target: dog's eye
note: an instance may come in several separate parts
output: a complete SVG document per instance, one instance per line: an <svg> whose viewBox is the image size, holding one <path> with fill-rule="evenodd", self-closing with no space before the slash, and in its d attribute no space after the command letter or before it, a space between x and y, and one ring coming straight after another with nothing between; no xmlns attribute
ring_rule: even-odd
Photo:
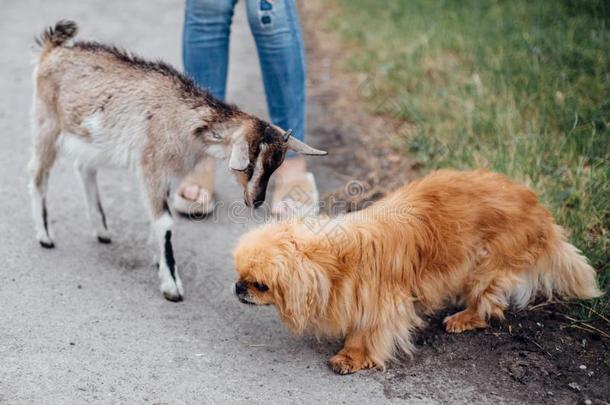
<svg viewBox="0 0 610 405"><path fill-rule="evenodd" d="M257 290L261 292L265 292L269 290L268 286L264 284L256 282L254 285Z"/></svg>

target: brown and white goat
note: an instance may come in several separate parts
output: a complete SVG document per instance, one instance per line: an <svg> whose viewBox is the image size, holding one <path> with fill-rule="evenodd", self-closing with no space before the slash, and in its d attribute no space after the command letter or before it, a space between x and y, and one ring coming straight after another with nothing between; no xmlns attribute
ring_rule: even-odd
<svg viewBox="0 0 610 405"><path fill-rule="evenodd" d="M32 114L34 150L30 164L31 176L30 188L36 237L44 248L53 248L54 244L49 232L45 199L49 174L60 148L72 153L77 158L76 167L83 184L89 216L98 240L103 243L110 243L105 217L100 200L96 177L98 167L108 165L125 167L135 171L143 187L152 222L152 235L159 248L159 275L161 291L168 300L179 301L184 296L183 288L175 263L171 241L172 218L168 206L169 189L205 155L224 157L225 151L230 148L229 165L243 188L245 204L257 208L264 200L268 181L272 173L281 164L288 149L308 155L323 155L327 153L307 146L277 127L216 99L196 85L193 81L165 63L147 61L113 47L93 42L71 42L77 31L75 22L63 20L45 30L37 41L41 48L34 73L34 92Z"/></svg>

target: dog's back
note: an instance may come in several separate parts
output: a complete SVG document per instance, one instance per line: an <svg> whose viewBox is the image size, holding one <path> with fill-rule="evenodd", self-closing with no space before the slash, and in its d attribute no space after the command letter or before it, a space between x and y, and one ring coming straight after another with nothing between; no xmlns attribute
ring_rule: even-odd
<svg viewBox="0 0 610 405"><path fill-rule="evenodd" d="M601 294L596 285L595 272L576 248L567 242L562 228L554 223L552 215L540 202L532 190L501 175L484 170L468 171L439 170L400 189L372 207L389 240L394 236L398 243L407 241L405 262L410 262L409 271L416 271L418 282L415 289L433 311L444 304L449 296L456 296L464 303L483 302L485 317L495 314L499 316L512 297L514 303L524 307L539 290L550 298L554 294L567 298L591 298ZM485 296L492 300L485 304ZM401 221L409 226L400 227ZM388 206L393 214L388 216Z"/></svg>
<svg viewBox="0 0 610 405"><path fill-rule="evenodd" d="M44 32L38 41L40 50L34 76L35 87L33 117L37 121L56 120L60 128L55 132L65 134L64 146L76 156L97 165L130 166L146 146L151 143L164 144L181 144L185 126L195 128L201 119L209 114L209 108L204 105L211 99L190 80L172 67L162 62L151 62L132 55L113 46L92 42L78 41L72 43L72 38L77 32L76 25L69 21L61 21L54 27ZM187 151L168 151L183 153Z"/></svg>

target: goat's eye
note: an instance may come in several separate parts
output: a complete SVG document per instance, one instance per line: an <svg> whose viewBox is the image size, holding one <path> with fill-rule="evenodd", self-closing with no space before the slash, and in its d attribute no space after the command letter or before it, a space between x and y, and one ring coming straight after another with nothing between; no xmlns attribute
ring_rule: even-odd
<svg viewBox="0 0 610 405"><path fill-rule="evenodd" d="M216 132L212 132L212 137L217 140L221 140L222 139L222 135L220 133Z"/></svg>
<svg viewBox="0 0 610 405"><path fill-rule="evenodd" d="M261 292L265 292L269 290L268 286L264 284L256 282L254 285L257 290Z"/></svg>

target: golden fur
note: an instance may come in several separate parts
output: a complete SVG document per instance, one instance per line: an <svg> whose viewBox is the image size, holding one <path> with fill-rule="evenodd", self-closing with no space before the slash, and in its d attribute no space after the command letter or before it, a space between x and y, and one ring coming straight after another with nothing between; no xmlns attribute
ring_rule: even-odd
<svg viewBox="0 0 610 405"><path fill-rule="evenodd" d="M274 304L283 320L295 333L310 331L319 336L345 337L344 348L329 360L332 370L344 374L376 366L382 367L400 351L412 354L411 334L425 324L421 316L431 314L452 302L462 304L466 309L444 319L447 331L456 333L485 326L489 317L501 318L510 302L523 308L539 291L550 298L554 294L561 297L586 299L602 295L596 284L595 272L576 248L567 242L562 228L554 223L552 216L531 190L501 175L482 170L464 172L444 170L435 172L396 191L365 210L337 218L269 224L244 235L235 250L234 255L239 278L236 291L242 302L261 305Z"/></svg>

